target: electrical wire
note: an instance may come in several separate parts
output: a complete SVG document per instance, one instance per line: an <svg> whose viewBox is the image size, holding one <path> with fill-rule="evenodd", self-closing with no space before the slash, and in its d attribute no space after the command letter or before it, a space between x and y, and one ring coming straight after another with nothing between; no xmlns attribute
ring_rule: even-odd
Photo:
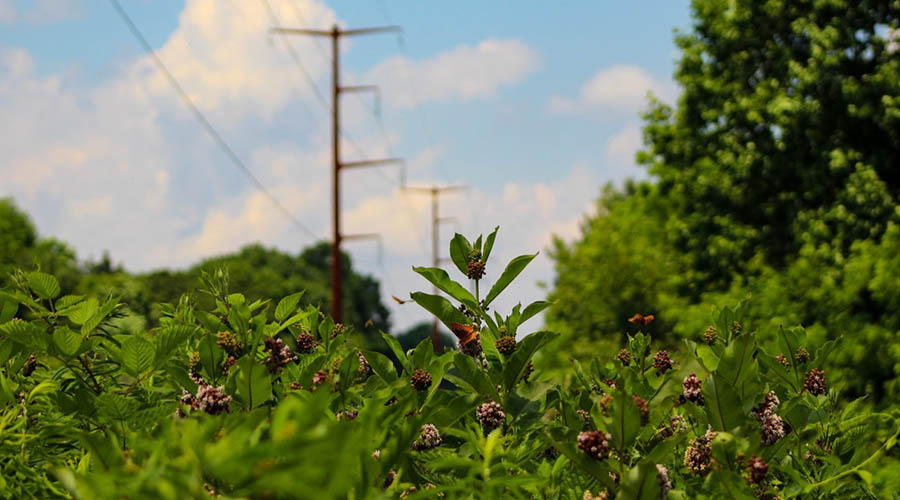
<svg viewBox="0 0 900 500"><path fill-rule="evenodd" d="M117 0L109 0L123 21L169 82L185 104L191 111L196 119L230 160L256 187L264 196L298 228L314 240L318 240L320 238L297 218L269 192L262 183L243 162L199 109L174 77Z"/></svg>

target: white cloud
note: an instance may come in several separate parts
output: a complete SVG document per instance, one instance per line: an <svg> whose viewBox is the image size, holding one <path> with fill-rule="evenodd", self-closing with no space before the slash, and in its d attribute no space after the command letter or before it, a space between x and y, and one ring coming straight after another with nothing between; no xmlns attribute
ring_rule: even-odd
<svg viewBox="0 0 900 500"><path fill-rule="evenodd" d="M0 0L0 23L5 23L10 24L16 22L17 16L16 10L11 0Z"/></svg>
<svg viewBox="0 0 900 500"><path fill-rule="evenodd" d="M646 106L648 92L652 92L657 98L665 101L671 100L674 93L672 85L657 80L640 67L619 65L601 69L583 86L576 97L552 96L547 105L548 112L557 113L601 112L618 116L632 114Z"/></svg>
<svg viewBox="0 0 900 500"><path fill-rule="evenodd" d="M518 39L501 40L491 39L483 41L473 48L463 45L425 60L414 61L402 56L395 56L380 63L365 75L364 81L377 83L386 94L388 105L407 108L423 102L457 99L463 101L493 96L500 87L517 83L537 70L540 66L538 54ZM410 89L406 74L413 74L415 89Z"/></svg>
<svg viewBox="0 0 900 500"><path fill-rule="evenodd" d="M626 178L641 178L646 177L646 171L635 163L635 155L643 145L641 128L637 123L631 122L609 139L606 146L604 168L604 178L620 185Z"/></svg>

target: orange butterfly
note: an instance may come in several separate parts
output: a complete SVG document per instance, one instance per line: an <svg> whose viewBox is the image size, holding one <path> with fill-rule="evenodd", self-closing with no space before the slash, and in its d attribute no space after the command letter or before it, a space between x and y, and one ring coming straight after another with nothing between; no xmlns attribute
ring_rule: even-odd
<svg viewBox="0 0 900 500"><path fill-rule="evenodd" d="M451 323L451 330L458 339L461 345L465 345L479 338L479 332L474 329L471 325L467 325L456 323Z"/></svg>
<svg viewBox="0 0 900 500"><path fill-rule="evenodd" d="M647 315L645 316L641 314L636 314L627 320L631 323L642 325L647 325L654 320L654 315Z"/></svg>

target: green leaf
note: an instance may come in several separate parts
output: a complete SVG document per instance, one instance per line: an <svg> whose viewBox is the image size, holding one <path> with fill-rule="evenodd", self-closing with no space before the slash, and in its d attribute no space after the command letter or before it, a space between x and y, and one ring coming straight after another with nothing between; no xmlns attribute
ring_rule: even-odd
<svg viewBox="0 0 900 500"><path fill-rule="evenodd" d="M518 323L520 325L529 319L538 314L548 307L553 303L545 301L536 301L525 307L525 309L521 313Z"/></svg>
<svg viewBox="0 0 900 500"><path fill-rule="evenodd" d="M484 247L482 251L482 258L486 263L489 257L498 231L500 226L496 226L494 230L488 235L485 241Z"/></svg>
<svg viewBox="0 0 900 500"><path fill-rule="evenodd" d="M0 324L5 323L14 317L18 309L18 303L4 298L0 296Z"/></svg>
<svg viewBox="0 0 900 500"><path fill-rule="evenodd" d="M434 350L431 337L429 336L421 340L413 352L412 357L412 369L427 369L430 360L434 355Z"/></svg>
<svg viewBox="0 0 900 500"><path fill-rule="evenodd" d="M260 406L272 397L271 379L267 369L262 363L255 360L251 357L245 356L236 364L236 395L239 396L244 405L247 410Z"/></svg>
<svg viewBox="0 0 900 500"><path fill-rule="evenodd" d="M612 425L609 430L613 437L613 440L620 452L624 452L634 441L640 431L641 423L641 419L640 412L631 395L626 391L623 386L613 392L614 399L613 404Z"/></svg>
<svg viewBox="0 0 900 500"><path fill-rule="evenodd" d="M463 235L456 233L450 243L450 253L451 259L458 269L466 276L468 272L468 257L469 253L472 249L471 245Z"/></svg>
<svg viewBox="0 0 900 500"><path fill-rule="evenodd" d="M20 320L12 320L0 326L0 332L4 333L11 339L16 342L25 346L40 350L46 350L48 346L48 336L41 328L32 323Z"/></svg>
<svg viewBox="0 0 900 500"><path fill-rule="evenodd" d="M140 405L137 399L131 398L117 394L105 393L100 395L96 399L96 406L101 415L117 420L126 420L137 411Z"/></svg>
<svg viewBox="0 0 900 500"><path fill-rule="evenodd" d="M470 385L482 396L498 399L496 385L492 383L485 373L477 366L475 361L471 357L461 353L457 352L454 355L454 364L458 371L460 378Z"/></svg>
<svg viewBox="0 0 900 500"><path fill-rule="evenodd" d="M32 291L40 297L48 300L56 298L60 294L61 290L58 280L53 275L35 271L26 274L26 280L29 287Z"/></svg>
<svg viewBox="0 0 900 500"><path fill-rule="evenodd" d="M73 356L78 350L81 344L82 340L81 336L77 333L66 327L55 328L53 335L53 340L57 347L64 356Z"/></svg>
<svg viewBox="0 0 900 500"><path fill-rule="evenodd" d="M82 325L81 332L83 338L88 336L103 320L119 306L119 303L111 298L110 298L105 301L91 318Z"/></svg>
<svg viewBox="0 0 900 500"><path fill-rule="evenodd" d="M478 304L474 297L468 290L461 285L450 278L447 272L440 268L422 267L413 267L414 271L422 276L439 289L465 305L471 310L475 311L479 309Z"/></svg>
<svg viewBox="0 0 900 500"><path fill-rule="evenodd" d="M55 305L57 311L60 311L76 304L84 299L84 296L80 295L65 295L56 300Z"/></svg>
<svg viewBox="0 0 900 500"><path fill-rule="evenodd" d="M523 255L512 259L499 278L494 284L488 293L484 300L484 307L487 307L525 268L539 253L529 255Z"/></svg>
<svg viewBox="0 0 900 500"><path fill-rule="evenodd" d="M371 367L374 373L388 384L390 384L397 380L398 376L391 360L385 355L375 351L362 351L365 358Z"/></svg>
<svg viewBox="0 0 900 500"><path fill-rule="evenodd" d="M126 371L133 376L138 376L152 367L156 351L152 343L141 336L137 335L133 335L122 344L122 362Z"/></svg>
<svg viewBox="0 0 900 500"><path fill-rule="evenodd" d="M752 335L744 334L735 338L726 348L718 365L718 373L732 386L740 387L743 381L744 377L751 373L751 368L755 346L755 341Z"/></svg>
<svg viewBox="0 0 900 500"><path fill-rule="evenodd" d="M397 358L400 364L408 373L412 373L410 365L405 352L397 339L388 333L381 332L382 337L391 349L391 350Z"/></svg>
<svg viewBox="0 0 900 500"><path fill-rule="evenodd" d="M435 316L443 323L452 330L452 323L466 324L469 323L468 318L454 306L449 300L442 296L428 294L421 292L415 292L410 294L411 297L415 302Z"/></svg>
<svg viewBox="0 0 900 500"><path fill-rule="evenodd" d="M654 463L645 459L626 473L616 498L624 500L658 500L661 496L660 486L657 476L658 472Z"/></svg>
<svg viewBox="0 0 900 500"><path fill-rule="evenodd" d="M296 308L304 292L299 292L287 296L281 299L276 307L274 315L275 319L280 322L289 316Z"/></svg>
<svg viewBox="0 0 900 500"><path fill-rule="evenodd" d="M78 325L83 325L95 315L99 309L99 301L95 298L92 297L74 306L64 314L74 323Z"/></svg>
<svg viewBox="0 0 900 500"><path fill-rule="evenodd" d="M159 365L165 362L176 348L192 338L197 330L195 326L191 325L171 325L161 329L154 338L155 349L154 364Z"/></svg>
<svg viewBox="0 0 900 500"><path fill-rule="evenodd" d="M559 337L559 334L547 331L540 331L527 336L517 343L516 350L506 361L503 372L503 379L504 385L507 389L511 389L522 376L527 366L528 362L538 350L552 341Z"/></svg>
<svg viewBox="0 0 900 500"><path fill-rule="evenodd" d="M714 350L710 346L703 344L697 346L696 351L696 356L707 371L714 372L718 367L719 363L719 359Z"/></svg>
<svg viewBox="0 0 900 500"><path fill-rule="evenodd" d="M704 395L706 412L710 423L716 431L729 431L742 424L744 414L741 403L733 386L722 380L720 374L710 374L708 379L704 382L702 390Z"/></svg>

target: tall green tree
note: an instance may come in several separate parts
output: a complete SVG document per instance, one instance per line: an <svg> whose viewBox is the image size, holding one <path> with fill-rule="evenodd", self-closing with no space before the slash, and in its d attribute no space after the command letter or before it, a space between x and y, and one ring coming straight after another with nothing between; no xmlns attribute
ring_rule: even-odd
<svg viewBox="0 0 900 500"><path fill-rule="evenodd" d="M580 240L569 246L558 241L554 250L558 279L551 297L558 300L547 316L551 326L574 338L599 338L627 331L627 318L635 313L655 313L655 332L697 338L708 323L708 309L700 304L736 302L752 295L745 318L772 338L781 324L802 323L820 340L844 335L854 340L833 359L861 376L849 377L853 391L881 396L900 392L900 365L890 361L900 354L900 313L894 306L900 302L900 291L884 277L897 267L895 246L900 225L900 53L896 39L900 29L900 2L857 0L758 1L752 0L694 0L692 30L675 35L680 54L674 77L682 91L674 108L652 99L644 117L644 149L637 158L651 173L651 181L602 196L597 215L586 222ZM571 342L589 353L592 344Z"/></svg>

